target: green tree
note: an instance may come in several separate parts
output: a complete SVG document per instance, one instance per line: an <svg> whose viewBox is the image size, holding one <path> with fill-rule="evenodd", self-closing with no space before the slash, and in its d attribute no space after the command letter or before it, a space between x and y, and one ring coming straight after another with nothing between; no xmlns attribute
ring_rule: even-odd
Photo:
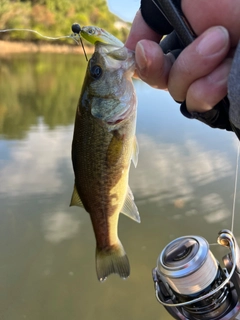
<svg viewBox="0 0 240 320"><path fill-rule="evenodd" d="M9 139L16 139L23 138L31 127L37 124L39 118L44 118L44 123L48 125L50 129L60 125L68 125L73 124L78 100L79 99L81 87L85 74L87 63L83 55L65 55L43 54L26 54L13 56L11 59L0 59L0 134Z"/></svg>
<svg viewBox="0 0 240 320"><path fill-rule="evenodd" d="M118 28L115 23L121 20L117 17L108 11L106 0L81 0L76 2L68 0L17 0L13 1L7 0L0 0L0 29L27 28L35 30L46 35L57 36L66 35L71 33L71 26L74 22L78 22L81 25L96 25L106 29L108 31L119 38L124 41L129 27L128 23L122 24L124 27ZM4 33L0 33L0 39L4 39L9 40L13 39L21 40L44 41L44 39L32 33L22 32L6 32Z"/></svg>

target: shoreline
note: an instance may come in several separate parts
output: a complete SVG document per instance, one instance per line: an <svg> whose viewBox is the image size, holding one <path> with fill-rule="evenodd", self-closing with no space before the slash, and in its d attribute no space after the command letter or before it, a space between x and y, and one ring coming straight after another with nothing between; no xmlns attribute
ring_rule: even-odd
<svg viewBox="0 0 240 320"><path fill-rule="evenodd" d="M0 40L0 57L5 57L10 54L27 53L53 53L70 54L68 53L75 54L83 54L83 50L81 46L82 45L70 45L52 44L27 42L9 41ZM94 47L90 47L84 46L85 50L87 54L90 54L94 52Z"/></svg>

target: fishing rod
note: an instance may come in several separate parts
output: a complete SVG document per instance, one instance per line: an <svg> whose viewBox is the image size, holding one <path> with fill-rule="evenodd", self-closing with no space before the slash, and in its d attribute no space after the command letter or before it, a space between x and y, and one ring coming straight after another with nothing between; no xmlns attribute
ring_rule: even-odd
<svg viewBox="0 0 240 320"><path fill-rule="evenodd" d="M231 231L226 229L219 232L217 242L220 246L228 247L229 253L222 258L224 266L223 269L209 248L209 243L203 237L191 235L178 238L169 243L162 251L157 260L157 266L153 269L152 274L154 284L155 294L158 301L168 312L174 319L183 320L223 320L240 319L240 250L233 232L237 179L239 155L239 149L238 147L235 181L235 186L233 203L232 226ZM166 23L170 24L174 30L159 43L165 53L171 52L177 58L180 52L196 38L194 31L181 10L181 0L151 0L160 11L162 20L166 19ZM227 96L219 103L226 111L228 117L229 103ZM230 122L232 129L240 141L240 131Z"/></svg>
<svg viewBox="0 0 240 320"><path fill-rule="evenodd" d="M181 0L151 0L159 11L160 15L161 25L165 25L169 27L173 28L173 31L165 37L163 39L159 44L165 54L171 52L176 59L183 49L190 44L195 40L197 36L194 31L192 27L184 15L181 9ZM232 130L240 141L240 129L234 125L229 117L229 111L230 105L229 100L226 95L214 108L217 110L221 110L222 117L213 116L212 122L217 120L219 127L228 130ZM198 120L205 122L205 118L200 114L195 113ZM230 119L228 124L225 123L224 118ZM183 110L186 105L186 101L182 102ZM215 124L210 125L215 127Z"/></svg>

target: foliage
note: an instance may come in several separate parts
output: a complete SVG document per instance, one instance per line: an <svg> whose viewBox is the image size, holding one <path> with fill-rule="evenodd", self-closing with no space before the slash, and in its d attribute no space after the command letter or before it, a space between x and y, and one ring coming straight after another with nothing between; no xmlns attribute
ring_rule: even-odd
<svg viewBox="0 0 240 320"><path fill-rule="evenodd" d="M4 136L7 139L20 139L24 137L30 128L38 123L39 119L43 119L44 123L51 129L57 126L73 124L76 109L81 87L85 74L87 63L83 55L43 54L30 54L20 54L0 59L0 136Z"/></svg>
<svg viewBox="0 0 240 320"><path fill-rule="evenodd" d="M109 12L107 5L106 0L78 0L78 1L62 0L0 0L0 29L25 28L36 30L45 35L52 36L59 36L71 34L71 26L74 22L78 22L81 25L96 25L105 29L123 41L124 41L128 32L129 24L122 21L116 16ZM11 40L22 40L43 41L43 39L33 33L23 32L6 32L4 33L0 33L0 39Z"/></svg>

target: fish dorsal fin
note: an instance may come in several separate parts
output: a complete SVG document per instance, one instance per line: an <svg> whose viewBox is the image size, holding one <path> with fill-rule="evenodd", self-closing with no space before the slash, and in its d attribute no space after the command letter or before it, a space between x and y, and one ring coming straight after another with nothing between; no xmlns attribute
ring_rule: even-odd
<svg viewBox="0 0 240 320"><path fill-rule="evenodd" d="M83 207L82 201L81 200L78 194L75 184L74 183L74 187L71 200L70 205L71 206L76 206Z"/></svg>
<svg viewBox="0 0 240 320"><path fill-rule="evenodd" d="M137 166L138 160L139 149L137 140L136 136L134 137L133 146L132 161L135 167Z"/></svg>
<svg viewBox="0 0 240 320"><path fill-rule="evenodd" d="M139 223L141 222L139 213L136 205L135 204L133 195L131 190L129 186L128 188L128 192L126 197L125 202L122 209L121 208L121 213L125 214L127 216L133 220Z"/></svg>

